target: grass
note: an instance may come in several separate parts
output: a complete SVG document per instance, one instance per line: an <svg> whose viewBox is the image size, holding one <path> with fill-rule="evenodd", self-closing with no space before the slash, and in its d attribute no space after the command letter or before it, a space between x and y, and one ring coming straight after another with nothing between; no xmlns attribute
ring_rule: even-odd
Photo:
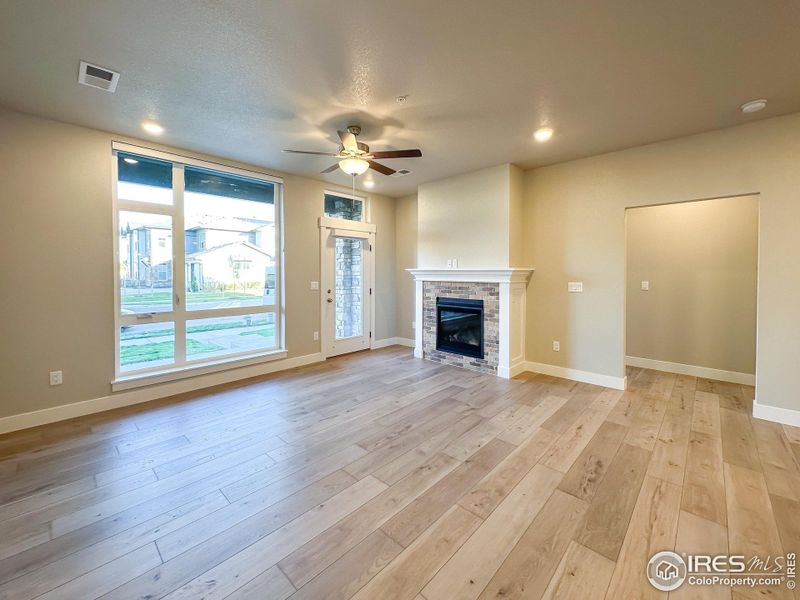
<svg viewBox="0 0 800 600"><path fill-rule="evenodd" d="M242 332L238 335L244 336L249 335L259 335L265 337L274 337L275 330L274 326L269 326L263 329L255 331L248 331Z"/></svg>
<svg viewBox="0 0 800 600"><path fill-rule="evenodd" d="M235 322L189 326L187 328L187 334L223 330L236 328L249 327L245 321L237 321ZM175 334L174 328L135 332L130 330L122 333L120 339L125 340L144 339L154 337L161 337ZM267 319L260 319L258 320L251 320L250 326L268 325Z"/></svg>
<svg viewBox="0 0 800 600"><path fill-rule="evenodd" d="M262 296L261 290L256 290L252 293L234 292L187 292L186 299L188 304L196 303L215 302L222 300L241 299L251 299ZM122 302L123 306L127 305L172 303L172 291L136 293L127 292L123 289L122 294Z"/></svg>
<svg viewBox="0 0 800 600"><path fill-rule="evenodd" d="M173 358L175 353L174 341L165 341L138 345L124 346L120 348L120 359L123 366L134 364ZM223 346L211 343L197 341L192 339L187 339L187 355L206 353L221 350Z"/></svg>

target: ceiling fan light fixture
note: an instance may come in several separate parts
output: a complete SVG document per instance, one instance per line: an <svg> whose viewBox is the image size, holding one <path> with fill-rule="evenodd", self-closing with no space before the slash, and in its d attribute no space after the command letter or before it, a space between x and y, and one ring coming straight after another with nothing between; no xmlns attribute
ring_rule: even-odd
<svg viewBox="0 0 800 600"><path fill-rule="evenodd" d="M339 162L339 166L346 174L354 176L361 175L369 169L369 162L363 159L357 158L345 158Z"/></svg>

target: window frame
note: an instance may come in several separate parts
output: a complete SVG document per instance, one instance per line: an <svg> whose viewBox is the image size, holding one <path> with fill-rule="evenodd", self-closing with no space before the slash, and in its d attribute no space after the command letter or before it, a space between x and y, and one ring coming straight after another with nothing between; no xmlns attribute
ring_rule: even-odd
<svg viewBox="0 0 800 600"><path fill-rule="evenodd" d="M287 355L285 337L284 183L282 178L268 174L113 140L111 147L112 177L112 200L115 362L112 389L122 389L177 379L193 375L283 358ZM184 196L184 169L188 166L196 167L274 184L275 246L275 303L271 305L187 310L186 305ZM127 211L162 215L172 218L172 311L148 313L148 316L122 314L120 280L119 211ZM275 313L275 347L263 350L245 351L218 356L186 359L186 327L188 321L207 318L262 314ZM167 161L172 164L172 205L120 199L118 195L118 156L120 152ZM174 363L132 370L121 371L121 326L152 323L174 323L175 339Z"/></svg>
<svg viewBox="0 0 800 600"><path fill-rule="evenodd" d="M350 193L339 191L332 189L324 189L321 201L321 214L323 218L337 220L350 223L371 223L369 196ZM362 202L362 217L360 221L345 219L341 219L337 217L330 217L325 214L325 195L330 195L348 199L357 200Z"/></svg>

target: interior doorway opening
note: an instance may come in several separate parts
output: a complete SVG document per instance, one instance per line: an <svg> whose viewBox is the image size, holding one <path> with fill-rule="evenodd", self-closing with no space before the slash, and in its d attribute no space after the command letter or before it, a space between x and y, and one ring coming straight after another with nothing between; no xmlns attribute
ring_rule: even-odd
<svg viewBox="0 0 800 600"><path fill-rule="evenodd" d="M631 208L626 209L626 371L630 378L639 367L693 376L708 380L755 386L758 270L758 194L752 195Z"/></svg>

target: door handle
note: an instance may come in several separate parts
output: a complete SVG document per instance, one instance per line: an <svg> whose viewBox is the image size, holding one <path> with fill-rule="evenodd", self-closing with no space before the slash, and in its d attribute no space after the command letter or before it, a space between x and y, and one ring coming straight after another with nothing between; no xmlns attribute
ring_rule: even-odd
<svg viewBox="0 0 800 600"><path fill-rule="evenodd" d="M333 301L333 299L329 298L328 297L326 301L329 303L332 303Z"/></svg>

